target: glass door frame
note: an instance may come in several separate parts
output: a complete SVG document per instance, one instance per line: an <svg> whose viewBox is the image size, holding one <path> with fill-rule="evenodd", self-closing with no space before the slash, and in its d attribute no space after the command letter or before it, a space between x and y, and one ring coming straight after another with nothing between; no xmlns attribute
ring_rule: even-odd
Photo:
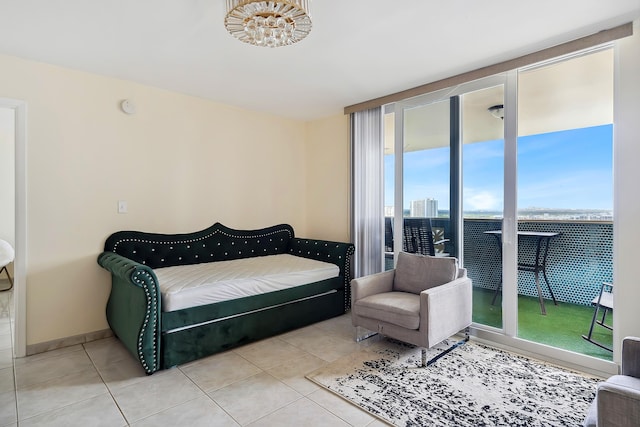
<svg viewBox="0 0 640 427"><path fill-rule="evenodd" d="M504 158L504 215L502 223L503 238L502 249L502 262L503 296L502 300L503 322L502 329L475 323L471 326L475 329L483 329L511 337L517 337L517 206L517 176L516 172L517 150L517 73L515 70L456 86L395 103L393 108L395 115L394 156L394 216L393 225L394 241L401 242L402 237L404 191L403 184L404 174L403 163L404 143L404 114L405 110L446 100L451 100L467 93L502 85L505 93L504 106L505 115L504 122L505 149ZM460 102L451 102L450 118L457 111L457 129L450 129L457 141L455 146L451 145L450 210L450 218L452 229L453 244L457 249L457 255L460 265L464 266L463 223L464 225L462 198L463 193L462 164L462 106ZM401 245L394 245L394 261L401 249ZM507 99L507 93L514 95Z"/></svg>
<svg viewBox="0 0 640 427"><path fill-rule="evenodd" d="M450 99L449 93L450 89L444 89L435 92L401 101L394 104L394 195L393 238L395 242L403 242L403 233L404 215L403 213L404 205L404 124L405 110L414 108ZM394 246L394 266L402 247L401 243ZM455 236L461 236L459 230L455 230ZM458 241L454 242L455 247L460 247Z"/></svg>
<svg viewBox="0 0 640 427"><path fill-rule="evenodd" d="M473 323L471 330L474 336L492 345L499 345L508 349L513 348L521 353L580 370L594 373L596 375L611 375L617 373L619 367L616 363L527 340L518 337L518 271L517 267L518 247L517 231L518 227L517 205L518 191L518 176L517 172L518 154L518 74L521 70L517 69L506 72L504 120L504 211L502 228L503 280L502 300L503 330Z"/></svg>
<svg viewBox="0 0 640 427"><path fill-rule="evenodd" d="M402 242L403 200L403 189L404 111L409 108L436 102L469 92L503 84L504 88L504 188L502 232L502 277L503 281L502 298L502 329L474 323L471 328L471 335L481 342L514 349L523 354L532 356L599 375L617 373L618 367L616 363L595 358L523 339L518 337L518 271L517 267L518 247L517 231L518 227L517 210L518 183L517 174L518 146L518 68L510 71L398 102L389 106L395 113L394 158L394 241ZM455 164L451 164L451 170L458 174L459 189L454 189L462 207L462 164L461 137L457 144L460 152ZM463 252L463 235L462 231L463 219L462 208L456 212L458 229L455 237L460 261L463 266L464 262L461 256ZM394 245L394 261L401 249L401 245ZM460 138L463 130L458 129Z"/></svg>

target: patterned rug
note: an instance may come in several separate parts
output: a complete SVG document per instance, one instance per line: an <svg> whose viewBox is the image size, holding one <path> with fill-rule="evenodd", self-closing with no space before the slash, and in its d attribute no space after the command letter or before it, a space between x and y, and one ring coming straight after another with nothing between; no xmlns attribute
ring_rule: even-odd
<svg viewBox="0 0 640 427"><path fill-rule="evenodd" d="M366 349L332 363L308 375L307 378L348 400L374 415L396 426L457 426L464 427L493 426L580 426L595 395L597 380L577 373L510 353L470 342L458 348L427 368L418 368L420 349L382 338ZM444 343L427 351L429 359L450 344Z"/></svg>

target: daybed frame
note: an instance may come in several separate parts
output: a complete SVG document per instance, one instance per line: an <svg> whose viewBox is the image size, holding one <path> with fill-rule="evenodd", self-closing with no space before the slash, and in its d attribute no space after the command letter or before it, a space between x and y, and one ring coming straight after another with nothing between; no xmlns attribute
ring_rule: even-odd
<svg viewBox="0 0 640 427"><path fill-rule="evenodd" d="M260 339L343 314L350 308L351 255L355 252L353 244L307 239L295 238L291 225L284 224L258 230L235 230L216 223L211 227L198 232L186 234L162 234L133 231L121 231L113 234L106 240L104 251L98 258L98 263L112 273L112 287L106 310L107 320L113 332L139 361L147 374L181 364ZM334 278L275 292L168 312L162 311L160 293L154 268L218 261L286 253L336 264L340 269L340 275Z"/></svg>

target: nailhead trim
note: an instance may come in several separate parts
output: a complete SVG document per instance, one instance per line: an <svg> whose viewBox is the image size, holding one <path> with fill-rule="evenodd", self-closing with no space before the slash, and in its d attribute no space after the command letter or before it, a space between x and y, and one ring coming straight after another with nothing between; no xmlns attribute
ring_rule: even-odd
<svg viewBox="0 0 640 427"><path fill-rule="evenodd" d="M138 355L141 363L146 373L153 373L156 368L156 363L158 359L157 336L156 332L157 328L157 317L155 314L157 311L157 297L156 293L149 289L149 284L155 283L153 276L148 271L136 270L131 279L144 290L147 302L145 316L138 338ZM148 362L143 351L143 341L144 337L148 331L148 327L152 332L152 359ZM142 280L139 276L143 276Z"/></svg>
<svg viewBox="0 0 640 427"><path fill-rule="evenodd" d="M216 234L220 234L224 236L238 239L243 238L250 239L268 237L282 232L286 232L289 234L289 238L293 238L291 231L288 229L280 229L270 232L256 235L240 234L233 234L225 232L221 230L215 230L207 235L192 239L169 241L163 241L134 238L124 238L115 242L113 246L113 252L117 252L118 246L122 243L129 242L133 242L151 244L166 245L168 244L173 245L197 242L213 237ZM285 241L282 237L279 241ZM273 239L269 239L270 242L273 242ZM245 240L245 244L249 242ZM232 241L232 245L236 244ZM171 245L170 249L174 249ZM258 239L257 243L259 243Z"/></svg>
<svg viewBox="0 0 640 427"><path fill-rule="evenodd" d="M284 228L256 235L252 235L245 233L230 233L217 229L205 235L196 238L167 241L129 237L117 240L112 246L112 251L118 254L118 249L121 244L130 243L137 243L145 245L169 245L169 250L173 250L176 245L186 244L186 249L191 249L191 244L197 242L209 239L217 234L237 240L240 239L245 239L243 243L247 246L255 241L258 245L261 241L261 239L269 237L269 242L275 242L273 236L285 232L289 235L289 240L293 238L293 234L290 229ZM233 253L225 252L224 256L228 257L236 254L241 257L244 251L233 251ZM199 263L199 257L195 254L193 260ZM280 250L278 246L271 250L276 253ZM230 241L231 245L235 247L236 241ZM178 261L185 262L182 257L178 257ZM139 251L133 248L132 253L135 254ZM164 263L166 258L162 258L159 262ZM269 249L265 248L263 252L269 253ZM147 265L145 260L139 260L143 264ZM156 252L156 248L151 248L151 252ZM211 252L210 257L214 258L215 254ZM280 238L279 241L284 242L285 238ZM221 246L222 242L217 242L217 246ZM202 247L206 247L206 243L202 243ZM251 252L256 253L253 249Z"/></svg>
<svg viewBox="0 0 640 427"><path fill-rule="evenodd" d="M355 251L354 245L349 244L345 254L336 255L336 262L332 261L332 253L327 253L326 258L328 262L331 262L339 266L344 262L344 287L345 291L344 298L344 309L346 313L350 308L350 301L351 297L350 293L351 269L351 258ZM291 248L289 253L298 254L301 256L312 255L313 251L307 249L304 245L314 246L321 245L322 241L304 240L298 240L297 248ZM329 251L333 251L333 242L324 242L323 246ZM340 253L341 247L345 243L336 243L335 246L336 251ZM319 260L322 256L321 253L316 251L315 255Z"/></svg>

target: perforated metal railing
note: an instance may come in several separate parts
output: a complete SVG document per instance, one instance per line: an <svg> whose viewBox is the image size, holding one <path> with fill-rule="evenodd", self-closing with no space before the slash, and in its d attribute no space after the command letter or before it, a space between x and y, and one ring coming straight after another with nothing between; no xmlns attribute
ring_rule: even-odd
<svg viewBox="0 0 640 427"><path fill-rule="evenodd" d="M520 221L517 228L521 231L557 232L561 234L551 239L547 262L547 275L556 298L560 301L585 305L590 305L593 298L599 292L602 282L611 282L613 275L613 224L608 222L536 221ZM475 287L493 290L498 284L502 273L500 252L495 237L483 232L500 229L502 223L498 220L464 220L464 263ZM518 293L524 295L537 296L533 272L518 271ZM535 257L535 240L521 239L519 243L518 258L519 262L532 263ZM540 277L544 298L550 298L542 277Z"/></svg>

